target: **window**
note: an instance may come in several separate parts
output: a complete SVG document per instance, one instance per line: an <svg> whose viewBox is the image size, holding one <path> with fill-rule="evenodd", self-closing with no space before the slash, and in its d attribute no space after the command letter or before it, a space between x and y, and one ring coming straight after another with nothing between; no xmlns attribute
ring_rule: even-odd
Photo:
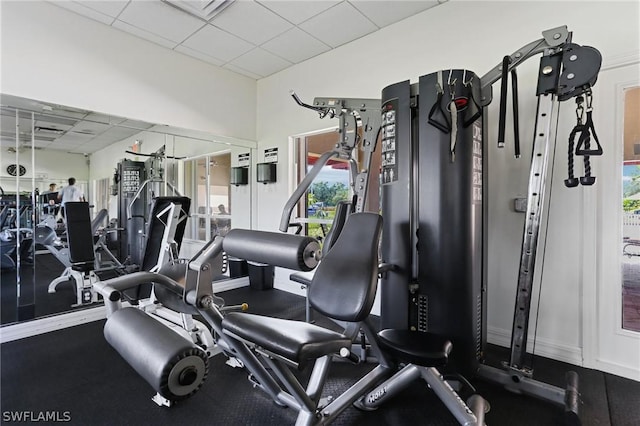
<svg viewBox="0 0 640 426"><path fill-rule="evenodd" d="M622 177L623 181L622 207L623 211L623 230L622 293L622 327L628 330L640 332L640 122L637 118L640 114L640 86L625 90L624 100L624 125L623 138L624 144L623 173Z"/></svg>
<svg viewBox="0 0 640 426"><path fill-rule="evenodd" d="M230 153L221 153L223 154L208 155L184 161L184 168L185 196L191 197L191 215L185 233L185 238L203 241L208 241L218 235L224 236L231 228L231 209L229 193L230 166L231 158Z"/></svg>
<svg viewBox="0 0 640 426"><path fill-rule="evenodd" d="M328 231L334 218L336 206L339 201L350 201L353 195L350 185L350 178L349 174L350 164L348 160L332 157L316 177L298 206L298 217L302 219L304 232L308 235L322 240ZM301 136L294 138L298 151L297 184L301 182L324 152L333 150L338 140L338 134L335 130L326 132ZM370 174L368 195L365 211L379 211L379 189L380 145L379 143L377 149L373 156ZM360 156L359 147L353 151L357 161Z"/></svg>

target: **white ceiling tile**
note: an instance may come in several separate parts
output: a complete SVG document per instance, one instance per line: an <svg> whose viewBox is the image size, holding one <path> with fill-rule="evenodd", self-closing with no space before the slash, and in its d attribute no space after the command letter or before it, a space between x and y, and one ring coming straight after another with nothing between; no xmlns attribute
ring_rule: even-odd
<svg viewBox="0 0 640 426"><path fill-rule="evenodd" d="M258 2L289 21L296 25L326 10L340 2L340 0L258 0Z"/></svg>
<svg viewBox="0 0 640 426"><path fill-rule="evenodd" d="M51 4L61 7L165 47L190 56L207 63L223 67L242 75L257 79L364 36L381 28L442 3L447 0L235 0L208 23L160 0L46 0ZM82 119L88 112L80 111L58 111L59 105L39 103L37 105L20 108L38 112L46 111L71 118ZM210 0L182 0L186 3L194 3L199 7ZM256 45L264 50L255 50Z"/></svg>
<svg viewBox="0 0 640 426"><path fill-rule="evenodd" d="M84 5L78 2L68 1L53 1L49 3L57 6L71 11L89 18L105 24L110 25L114 20L114 18L103 13L99 12Z"/></svg>
<svg viewBox="0 0 640 426"><path fill-rule="evenodd" d="M327 44L333 47L337 47L351 41L377 30L377 27L350 4L345 2L335 6L299 25L300 28Z"/></svg>
<svg viewBox="0 0 640 426"><path fill-rule="evenodd" d="M146 122L128 119L127 120L121 123L120 122L120 126L133 129L141 130L145 130L150 128L154 126L155 125L147 122Z"/></svg>
<svg viewBox="0 0 640 426"><path fill-rule="evenodd" d="M265 43L261 47L266 50L279 56L291 62L296 63L300 62L327 51L331 49L329 46L311 36L298 28L294 28L286 32Z"/></svg>
<svg viewBox="0 0 640 426"><path fill-rule="evenodd" d="M293 27L293 25L287 21L261 5L252 1L236 1L213 19L210 23L249 42L259 45Z"/></svg>
<svg viewBox="0 0 640 426"><path fill-rule="evenodd" d="M36 130L39 128L54 129L62 132L63 131L67 131L69 130L74 126L70 125L65 125L49 121L45 120L36 120L35 122L35 126ZM30 130L30 125L29 128Z"/></svg>
<svg viewBox="0 0 640 426"><path fill-rule="evenodd" d="M408 1L404 0L398 1L355 0L349 0L349 2L378 26L383 27L399 21L433 7L438 5L439 1Z"/></svg>
<svg viewBox="0 0 640 426"><path fill-rule="evenodd" d="M53 142L43 141L36 141L34 145L37 148L45 148L49 147L52 143Z"/></svg>
<svg viewBox="0 0 640 426"><path fill-rule="evenodd" d="M102 133L110 128L110 126L106 124L94 122L85 121L81 121L73 127L70 131L72 133L89 135L92 137Z"/></svg>
<svg viewBox="0 0 640 426"><path fill-rule="evenodd" d="M123 10L127 5L130 1L120 0L110 0L106 1L102 0L92 0L86 1L76 1L75 2L92 9L114 18L118 16Z"/></svg>
<svg viewBox="0 0 640 426"><path fill-rule="evenodd" d="M226 61L221 60L217 58L212 57L190 48L179 45L174 50L184 54L208 63L214 65L219 66L223 65Z"/></svg>
<svg viewBox="0 0 640 426"><path fill-rule="evenodd" d="M268 52L260 48L257 48L231 61L231 64L235 65L243 69L262 76L267 76L286 68L291 65L291 63Z"/></svg>
<svg viewBox="0 0 640 426"><path fill-rule="evenodd" d="M202 21L193 17L159 1L139 1L132 1L120 15L118 20L129 24L166 39L174 41L178 43L181 42L200 28L206 24Z"/></svg>
<svg viewBox="0 0 640 426"><path fill-rule="evenodd" d="M111 115L92 112L85 117L84 120L89 121L94 121L98 122L112 125L116 125L126 120L125 118Z"/></svg>
<svg viewBox="0 0 640 426"><path fill-rule="evenodd" d="M73 145L77 145L88 141L94 137L94 135L91 135L75 133L70 132L62 136L55 141L55 145L66 145L64 146Z"/></svg>
<svg viewBox="0 0 640 426"><path fill-rule="evenodd" d="M211 25L206 25L182 43L182 45L211 57L227 62L247 52L255 47L254 45L222 30Z"/></svg>
<svg viewBox="0 0 640 426"><path fill-rule="evenodd" d="M70 127L74 125L78 122L78 119L73 118L59 117L54 115L46 114L35 114L36 124L42 122L50 123L58 125L68 126Z"/></svg>
<svg viewBox="0 0 640 426"><path fill-rule="evenodd" d="M126 128L122 127L112 127L107 130L95 138L118 140L116 139L123 139L127 137L132 136L141 132L137 129Z"/></svg>
<svg viewBox="0 0 640 426"><path fill-rule="evenodd" d="M152 42L168 48L173 49L177 44L177 43L136 27L122 21L116 20L112 26L121 30L129 33L138 37Z"/></svg>

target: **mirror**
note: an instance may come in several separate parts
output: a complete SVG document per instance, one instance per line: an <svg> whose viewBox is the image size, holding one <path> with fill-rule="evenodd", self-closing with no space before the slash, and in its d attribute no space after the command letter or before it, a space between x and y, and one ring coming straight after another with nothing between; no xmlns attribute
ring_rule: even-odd
<svg viewBox="0 0 640 426"><path fill-rule="evenodd" d="M0 141L0 183L3 193L0 199L2 256L1 325L52 315L75 309L95 307L97 303L82 303L82 297L69 277L66 229L58 196L69 184L68 178L75 177L75 184L89 204L91 220L102 217L94 237L94 252L99 266L104 265L105 271L96 272L107 279L117 274L116 262L131 263L121 250L122 229L131 219L125 218L127 210L141 205L148 210L152 198L159 195L184 195L191 198L190 215L187 219L180 257L187 258L196 253L210 237L227 232L230 227L251 228L252 185L230 186L231 167L248 166L247 159L255 159L255 141L216 136L203 132L138 121L50 103L0 94L2 135ZM143 173L137 176L137 186L124 188L135 194L141 185L140 197L131 205L123 204L122 169L118 164L140 164ZM131 231L143 239L146 231L145 220Z"/></svg>

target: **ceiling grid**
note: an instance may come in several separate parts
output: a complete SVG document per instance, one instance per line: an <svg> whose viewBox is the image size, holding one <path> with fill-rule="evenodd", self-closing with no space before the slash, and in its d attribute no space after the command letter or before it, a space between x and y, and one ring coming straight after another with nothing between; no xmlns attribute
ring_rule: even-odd
<svg viewBox="0 0 640 426"><path fill-rule="evenodd" d="M104 1L86 0L70 1L50 0L53 4L146 40L200 60L255 79L260 79L364 36L391 24L438 5L446 0L212 0L122 0Z"/></svg>

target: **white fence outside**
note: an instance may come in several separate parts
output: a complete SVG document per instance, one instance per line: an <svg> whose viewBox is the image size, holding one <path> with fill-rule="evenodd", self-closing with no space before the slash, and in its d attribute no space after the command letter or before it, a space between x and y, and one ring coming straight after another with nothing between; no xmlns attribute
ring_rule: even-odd
<svg viewBox="0 0 640 426"><path fill-rule="evenodd" d="M640 214L628 213L623 213L623 237L634 239L640 239Z"/></svg>

